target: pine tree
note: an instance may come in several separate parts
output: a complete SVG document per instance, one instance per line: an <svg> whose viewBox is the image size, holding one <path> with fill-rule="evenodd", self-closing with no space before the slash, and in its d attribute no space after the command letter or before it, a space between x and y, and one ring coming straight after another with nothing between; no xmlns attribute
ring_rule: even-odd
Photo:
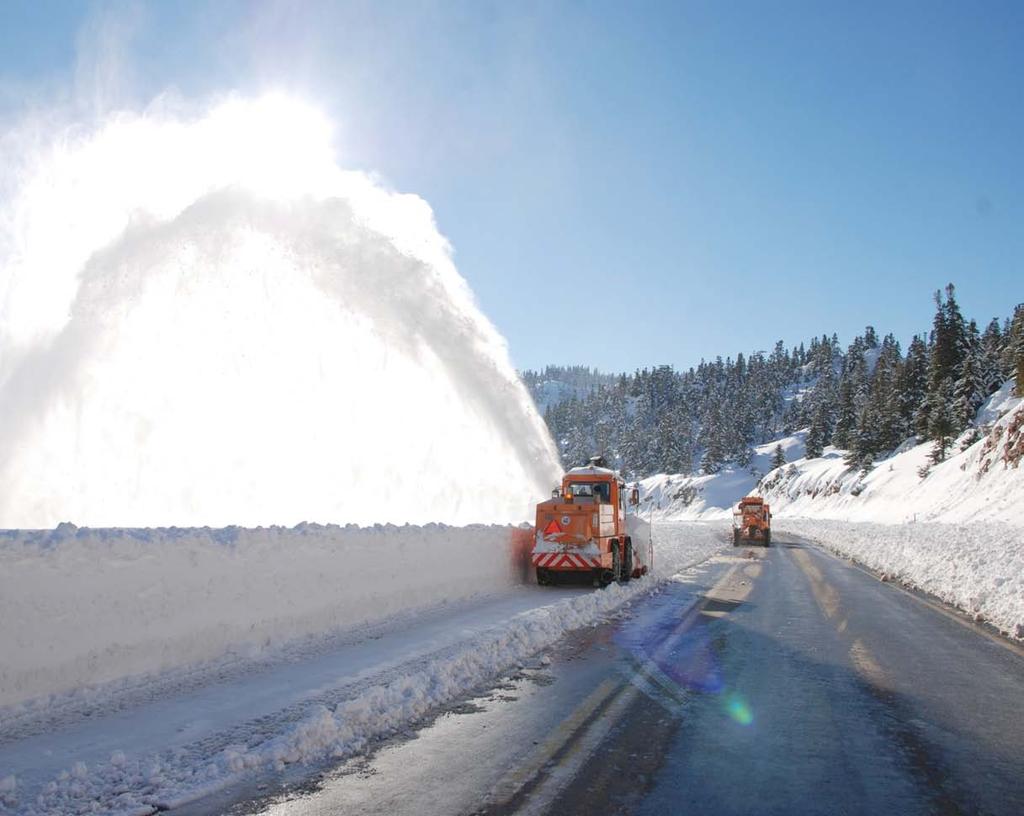
<svg viewBox="0 0 1024 816"><path fill-rule="evenodd" d="M947 452L952 443L956 428L952 407L953 395L953 384L951 378L944 378L930 398L928 435L935 443L929 458L934 464L943 461L946 457Z"/></svg>
<svg viewBox="0 0 1024 816"><path fill-rule="evenodd" d="M925 439L928 433L927 428L928 363L929 351L927 344L921 336L915 336L909 346L906 357L900 371L898 384L900 413L903 435L915 434L921 439Z"/></svg>
<svg viewBox="0 0 1024 816"><path fill-rule="evenodd" d="M819 402L815 409L809 428L806 440L806 457L811 458L817 458L822 456L826 442L830 434L828 418L828 410L824 402Z"/></svg>
<svg viewBox="0 0 1024 816"><path fill-rule="evenodd" d="M785 454L782 448L781 444L776 444L771 462L771 468L776 469L785 465L786 461Z"/></svg>
<svg viewBox="0 0 1024 816"><path fill-rule="evenodd" d="M855 388L855 382L853 376L843 376L839 386L836 421L830 444L838 448L845 449L850 447L853 433L857 424L857 415L854 402Z"/></svg>
<svg viewBox="0 0 1024 816"><path fill-rule="evenodd" d="M931 333L928 384L928 392L925 405L926 416L921 417L921 424L927 428L926 437L934 439L931 413L939 404L938 396L944 382L949 379L952 395L952 386L958 379L967 348L966 327L955 298L955 287L950 283L946 287L944 300L940 291L935 293L936 312ZM946 417L942 417L937 426L943 426ZM951 421L955 422L950 413Z"/></svg>
<svg viewBox="0 0 1024 816"><path fill-rule="evenodd" d="M897 447L903 439L903 425L899 393L899 380L902 362L898 343L890 333L884 338L871 382L868 402L871 410L859 418L858 431L863 454L869 454L874 458ZM871 450L863 450L863 444L870 437ZM869 430L863 428L863 422L871 422L875 426Z"/></svg>
<svg viewBox="0 0 1024 816"><path fill-rule="evenodd" d="M1002 371L1001 358L1003 347L1003 338L998 319L992 318L981 338L979 360L980 370L979 374L985 396L989 396L999 389L1005 378Z"/></svg>
<svg viewBox="0 0 1024 816"><path fill-rule="evenodd" d="M847 448L850 465L864 467L895 449L911 434L936 441L935 457L945 456L952 439L976 414L978 405L1020 367L1024 383L1024 303L1003 323L993 319L979 336L976 324L963 321L951 286L936 295L936 315L929 338L913 337L904 359L892 334L881 339L871 325L841 353L837 336L824 334L789 350L779 341L769 354L758 352L702 362L681 373L667 366L639 369L630 374L606 375L585 366L549 366L542 372L522 372L522 378L539 408L567 467L583 463L599 451L633 477L661 471L686 472L699 465L714 473L731 463L749 463L752 447L807 427L807 456L820 456L829 442Z"/></svg>
<svg viewBox="0 0 1024 816"><path fill-rule="evenodd" d="M955 289L953 284L947 284L945 302L939 292L934 293L937 310L933 326L933 343L930 364L929 378L930 392L936 390L945 378L954 382L967 350L967 332L965 323L955 299Z"/></svg>
<svg viewBox="0 0 1024 816"><path fill-rule="evenodd" d="M965 334L966 350L957 371L958 376L953 389L953 400L952 413L955 429L961 431L973 422L978 409L989 394L983 376L982 343L975 323L972 319Z"/></svg>
<svg viewBox="0 0 1024 816"><path fill-rule="evenodd" d="M704 419L701 436L703 441L704 452L701 462L701 468L705 474L713 474L720 471L727 458L727 445L725 435L724 419L717 403L713 403Z"/></svg>
<svg viewBox="0 0 1024 816"><path fill-rule="evenodd" d="M1024 396L1024 304L1020 304L1015 307L1014 312L1005 332L1002 360L1003 364L1003 373L1006 378L1015 377L1015 388L1014 392L1016 396Z"/></svg>
<svg viewBox="0 0 1024 816"><path fill-rule="evenodd" d="M877 438L877 423L872 407L869 403L864 405L858 417L857 427L851 435L849 449L844 460L848 466L869 470L880 447Z"/></svg>

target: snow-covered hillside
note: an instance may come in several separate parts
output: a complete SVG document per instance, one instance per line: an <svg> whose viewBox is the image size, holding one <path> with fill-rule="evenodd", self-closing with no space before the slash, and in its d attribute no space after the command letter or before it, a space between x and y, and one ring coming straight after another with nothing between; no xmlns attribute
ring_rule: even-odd
<svg viewBox="0 0 1024 816"><path fill-rule="evenodd" d="M979 411L975 426L957 440L947 460L933 465L929 460L932 444L908 444L865 474L846 466L842 451L828 449L822 458L798 461L770 473L761 483L759 492L772 503L779 531L801 535L901 582L930 593L1018 638L1024 638L1024 527L1019 514L1024 495L1024 400L1011 397L1012 380L991 397Z"/></svg>
<svg viewBox="0 0 1024 816"><path fill-rule="evenodd" d="M1012 379L990 397L979 410L974 425L954 443L945 461L931 465L929 458L934 443L915 444L912 439L866 473L845 463L846 452L829 446L822 457L805 458L806 431L756 448L750 468L729 467L711 476L658 475L641 481L642 507L654 519L726 519L742 495L763 495L772 506L777 533L800 535L908 585L920 588L1019 638L1024 637L1024 526L1019 515L1024 496L1024 400L1012 396ZM782 447L788 464L769 470L776 443Z"/></svg>
<svg viewBox="0 0 1024 816"><path fill-rule="evenodd" d="M823 457L805 458L806 430L756 447L749 467L731 465L712 475L659 474L640 481L643 511L654 519L671 520L721 519L729 517L733 505L744 495L757 494L769 499L776 517L801 517L888 523L920 521L963 522L974 520L1019 523L1019 508L1024 495L1024 468L1018 467L1024 451L1024 400L1012 396L1012 379L990 397L978 412L976 423L954 443L945 461L931 466L929 456L934 445L907 443L866 473L845 464L846 451L827 446ZM777 445L788 463L779 468L771 468Z"/></svg>
<svg viewBox="0 0 1024 816"><path fill-rule="evenodd" d="M777 446L781 448L787 462L802 460L805 452L805 430L754 448L750 464L746 467L731 465L714 474L700 475L672 474L660 474L640 480L642 513L656 520L711 520L731 517L731 509L741 497L753 492L762 476L772 471L772 462Z"/></svg>
<svg viewBox="0 0 1024 816"><path fill-rule="evenodd" d="M865 474L845 464L845 451L827 448L824 456L816 459L800 459L769 473L761 483L758 492L770 501L776 516L818 518L889 523L921 521L963 522L977 520L1020 523L1020 508L1024 493L1024 468L1018 467L1024 450L1024 401L1011 396L1012 380L991 397L978 413L980 424L966 432L954 445L946 461L930 466L931 443L906 445Z"/></svg>

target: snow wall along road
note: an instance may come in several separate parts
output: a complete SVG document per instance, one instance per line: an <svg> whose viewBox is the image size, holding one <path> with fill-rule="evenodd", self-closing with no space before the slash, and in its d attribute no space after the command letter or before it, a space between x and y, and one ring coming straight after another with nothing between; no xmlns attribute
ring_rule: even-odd
<svg viewBox="0 0 1024 816"><path fill-rule="evenodd" d="M6 706L133 677L143 683L148 675L203 662L271 657L292 640L353 630L398 614L506 589L522 579L523 560L510 551L510 538L532 543L532 530L495 525L342 527L314 525L257 529L81 529L65 524L52 531L0 531L0 723Z"/></svg>
<svg viewBox="0 0 1024 816"><path fill-rule="evenodd" d="M62 520L90 526L227 525L291 525L304 521L347 523L520 522L559 478L558 454L510 362L504 341L478 309L424 200L390 191L365 174L345 171L333 159L329 123L316 111L282 96L253 100L229 99L198 115L185 116L161 101L142 114L119 114L94 125L57 128L51 116L24 122L0 136L0 465L0 527L51 527Z"/></svg>

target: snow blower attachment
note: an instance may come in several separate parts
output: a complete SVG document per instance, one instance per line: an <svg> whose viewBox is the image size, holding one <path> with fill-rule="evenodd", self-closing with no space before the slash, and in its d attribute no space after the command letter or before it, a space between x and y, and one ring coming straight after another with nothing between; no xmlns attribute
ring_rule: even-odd
<svg viewBox="0 0 1024 816"><path fill-rule="evenodd" d="M605 586L615 581L625 582L645 574L651 566L652 554L649 541L634 542L629 528L639 502L639 488L629 489L616 471L606 468L604 458L593 457L589 466L571 469L563 478L561 488L553 491L552 499L537 504L535 538L531 559L540 585L552 584L560 577L574 576L591 579L595 585Z"/></svg>
<svg viewBox="0 0 1024 816"><path fill-rule="evenodd" d="M733 512L733 546L739 546L743 542L763 544L767 548L771 543L771 531L770 527L771 517L770 506L760 497L744 497Z"/></svg>

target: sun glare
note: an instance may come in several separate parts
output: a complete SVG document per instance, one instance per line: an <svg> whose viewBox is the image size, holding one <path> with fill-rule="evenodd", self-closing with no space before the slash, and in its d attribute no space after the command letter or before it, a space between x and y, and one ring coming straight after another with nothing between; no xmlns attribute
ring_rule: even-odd
<svg viewBox="0 0 1024 816"><path fill-rule="evenodd" d="M161 110L114 115L94 130L71 129L25 164L31 169L0 222L9 225L0 244L0 468L0 526L49 526L65 519L87 525L292 524L304 520L351 522L501 521L525 519L534 498L558 475L558 459L546 430L508 359L504 341L477 308L423 199L386 190L368 176L341 169L334 159L331 122L315 107L277 92L254 99L230 98L192 119Z"/></svg>

